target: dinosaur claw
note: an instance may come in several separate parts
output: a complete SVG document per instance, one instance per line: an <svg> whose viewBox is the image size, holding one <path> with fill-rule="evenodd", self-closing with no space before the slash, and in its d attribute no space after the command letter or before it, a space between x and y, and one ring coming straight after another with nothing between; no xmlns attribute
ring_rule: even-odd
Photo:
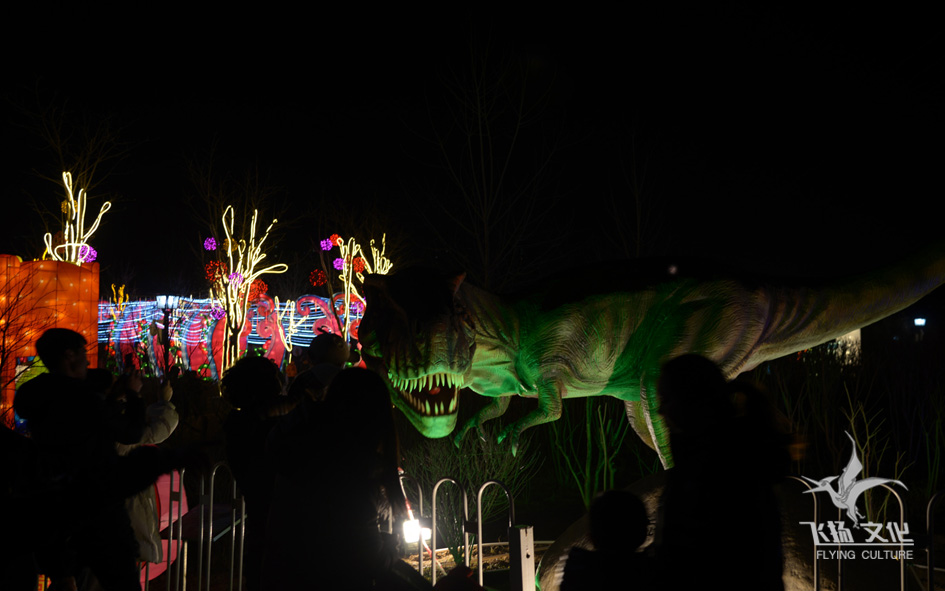
<svg viewBox="0 0 945 591"><path fill-rule="evenodd" d="M469 430L471 428L471 424L468 422L457 430L453 438L453 443L457 449L461 448L464 439L466 434Z"/></svg>
<svg viewBox="0 0 945 591"><path fill-rule="evenodd" d="M513 457L517 454L519 433L513 424L503 429L498 438L498 443L501 443L507 439L509 439Z"/></svg>

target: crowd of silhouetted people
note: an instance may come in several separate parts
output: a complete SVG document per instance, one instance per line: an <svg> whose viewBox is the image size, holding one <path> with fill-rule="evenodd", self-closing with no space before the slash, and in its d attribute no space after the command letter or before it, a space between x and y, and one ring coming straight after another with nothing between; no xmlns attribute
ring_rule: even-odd
<svg viewBox="0 0 945 591"><path fill-rule="evenodd" d="M175 429L178 419L171 399L174 393L170 383L163 384L160 401L146 407L139 395L144 383L139 373L129 372L116 379L107 371L88 368L85 338L73 331L59 328L46 331L36 342L37 353L48 371L20 386L13 403L17 415L27 422L30 437L2 428L2 499L5 510L4 551L0 557L0 586L5 590L36 589L38 573L50 577L53 589L140 589L138 560L160 561L162 555L153 484L160 475L182 467L203 465L201 453L192 450L172 451L156 447Z"/></svg>
<svg viewBox="0 0 945 591"><path fill-rule="evenodd" d="M326 333L313 340L303 369L288 386L279 368L267 358L248 356L238 361L223 376L220 389L232 408L224 423L227 461L245 501L244 574L248 591L273 589L428 590L431 586L401 560L397 528L408 512L398 473L400 454L387 386L377 374L348 365L355 361L344 339ZM15 411L28 424L29 438L1 428L6 539L18 542L0 556L0 587L13 591L35 589L38 573L48 576L54 589L139 590L140 564L163 559L153 484L160 474L187 466L207 468L205 457L197 450L172 451L156 446L170 435L178 424L171 381L163 383L158 401L146 407L138 394L143 384L140 374L129 371L116 380L109 372L88 369L85 339L73 331L52 328L39 339L36 350L48 371L21 386L15 397ZM780 517L772 486L787 473L786 447L766 398L751 387L727 383L718 367L702 357L687 355L665 363L659 383L660 411L669 428L674 467L668 471L657 517L655 542L641 552L651 520L641 500L625 491L608 491L594 500L589 515L589 536L593 549L572 548L564 568L562 591L615 588L640 589L691 589L717 577L728 589L783 590ZM440 590L482 589L462 566L437 583Z"/></svg>
<svg viewBox="0 0 945 591"><path fill-rule="evenodd" d="M658 386L661 413L669 428L673 467L667 471L656 517L654 542L644 551L650 519L641 500L627 491L607 491L594 500L589 511L589 537L594 550L575 547L570 552L564 567L561 591L578 591L614 588L640 590L688 590L714 585L736 590L781 591L783 567L780 512L773 488L789 472L788 438L778 429L774 411L764 394L749 385L725 380L717 365L698 355L683 355L664 364Z"/></svg>

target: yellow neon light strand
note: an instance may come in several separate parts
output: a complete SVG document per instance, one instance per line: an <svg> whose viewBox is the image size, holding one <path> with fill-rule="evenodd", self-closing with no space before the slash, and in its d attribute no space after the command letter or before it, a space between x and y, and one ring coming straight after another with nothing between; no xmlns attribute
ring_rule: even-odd
<svg viewBox="0 0 945 591"><path fill-rule="evenodd" d="M102 217L111 207L111 203L107 201L103 204L91 228L86 231L84 223L87 201L87 194L85 190L80 188L77 199L74 196L71 172L63 172L62 175L67 197L63 204L67 219L63 232L63 244L55 246L52 243L53 235L49 233L44 234L44 241L46 248L43 258L47 255L53 260L81 264L80 255L83 246L88 246L87 240L98 228Z"/></svg>
<svg viewBox="0 0 945 591"><path fill-rule="evenodd" d="M292 300L286 301L286 309L280 313L279 308L279 299L276 295L274 299L275 310L279 328L278 332L281 340L287 351L291 354L293 347L292 336L296 334L306 318L300 317L296 323L295 318L295 312L296 302ZM283 325L283 320L286 314L290 315L287 325L287 330L281 328Z"/></svg>
<svg viewBox="0 0 945 591"><path fill-rule="evenodd" d="M224 334L223 357L223 367L224 371L240 358L239 335L245 323L246 311L249 306L249 291L253 281L261 275L269 273L274 274L287 272L288 266L281 263L259 269L255 268L267 255L261 250L273 226L277 223L277 218L273 220L257 243L256 238L256 230L258 210L255 210L251 221L249 241L233 239L235 211L232 206L228 206L221 217L228 246L227 255L229 263L227 274L222 274L213 285L212 297L220 301L226 311L227 329Z"/></svg>

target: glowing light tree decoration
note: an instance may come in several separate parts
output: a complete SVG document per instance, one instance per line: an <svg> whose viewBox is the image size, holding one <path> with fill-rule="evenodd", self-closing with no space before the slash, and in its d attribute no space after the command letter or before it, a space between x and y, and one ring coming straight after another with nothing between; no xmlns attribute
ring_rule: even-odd
<svg viewBox="0 0 945 591"><path fill-rule="evenodd" d="M226 327L224 335L221 373L234 364L245 352L240 350L240 335L244 328L249 307L251 287L260 275L284 273L289 267L285 264L277 264L262 268L257 268L266 256L262 249L272 227L279 221L274 218L257 243L256 234L258 210L254 210L250 226L249 240L234 239L234 210L232 206L228 206L221 217L226 238L222 244L226 260L225 264L219 266L221 272L213 273L211 297L219 302L221 307L225 311Z"/></svg>
<svg viewBox="0 0 945 591"><path fill-rule="evenodd" d="M334 244L339 247L340 257L334 259L333 266L339 273L339 278L343 285L343 317L339 317L343 337L348 341L351 324L351 316L352 306L360 306L359 313L363 313L363 299L358 292L354 284L355 277L363 284L364 280L364 273L386 275L392 267L391 261L384 256L386 248L386 234L382 235L381 247L379 251L373 238L370 243L373 265L366 258L361 247L353 237L346 242L338 234L333 234L329 239L321 241L321 246L324 251L329 251ZM354 296L359 301L353 302Z"/></svg>
<svg viewBox="0 0 945 591"><path fill-rule="evenodd" d="M97 253L87 242L88 238L97 230L102 217L111 207L111 203L107 201L103 204L94 222L88 230L85 229L85 218L87 199L87 194L85 190L80 188L77 199L74 195L71 172L63 172L62 176L66 192L66 198L62 205L63 213L66 217L62 237L62 244L53 245L53 234L47 233L43 236L46 248L43 258L78 264L91 262L95 260Z"/></svg>

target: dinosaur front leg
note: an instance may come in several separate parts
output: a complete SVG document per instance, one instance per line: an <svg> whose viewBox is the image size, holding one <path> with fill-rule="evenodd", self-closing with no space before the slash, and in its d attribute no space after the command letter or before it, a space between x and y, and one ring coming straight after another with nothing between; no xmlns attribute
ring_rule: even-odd
<svg viewBox="0 0 945 591"><path fill-rule="evenodd" d="M483 426L485 422L502 416L506 411L510 402L510 396L501 396L492 398L490 402L483 408L478 411L472 418L465 422L462 426L456 433L453 440L455 446L459 448L467 432L471 429L475 427L479 433L480 438L485 439L485 433Z"/></svg>
<svg viewBox="0 0 945 591"><path fill-rule="evenodd" d="M517 454L521 433L527 429L537 425L557 420L561 417L562 409L562 398L556 385L538 385L538 408L530 412L526 416L505 428L497 439L500 443L508 438L510 442L513 456Z"/></svg>

